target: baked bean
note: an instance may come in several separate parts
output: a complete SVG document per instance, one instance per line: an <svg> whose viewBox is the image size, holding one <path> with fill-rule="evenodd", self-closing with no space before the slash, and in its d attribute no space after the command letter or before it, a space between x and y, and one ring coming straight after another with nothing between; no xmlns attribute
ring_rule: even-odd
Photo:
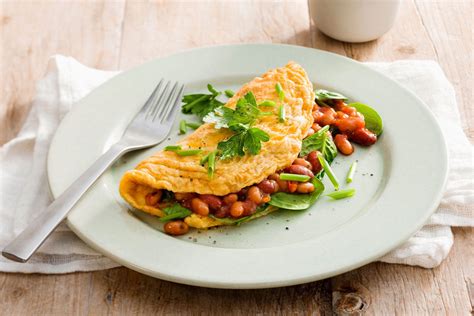
<svg viewBox="0 0 474 316"><path fill-rule="evenodd" d="M309 182L305 182L307 183L299 183L297 186L297 192L300 193L305 194L313 192L314 190L315 189L313 184Z"/></svg>
<svg viewBox="0 0 474 316"><path fill-rule="evenodd" d="M230 209L230 215L233 217L237 218L242 216L244 212L244 209L243 202L239 201L237 201L233 203Z"/></svg>
<svg viewBox="0 0 474 316"><path fill-rule="evenodd" d="M214 195L205 194L200 196L200 199L208 205L212 210L216 210L222 206L222 202L220 198Z"/></svg>
<svg viewBox="0 0 474 316"><path fill-rule="evenodd" d="M263 196L262 199L262 203L266 203L270 201L271 200L271 196L267 194Z"/></svg>
<svg viewBox="0 0 474 316"><path fill-rule="evenodd" d="M248 216L253 214L255 213L257 208L257 204L250 200L247 200L243 202L242 203L244 211L243 214L244 216Z"/></svg>
<svg viewBox="0 0 474 316"><path fill-rule="evenodd" d="M312 114L313 118L315 122L319 122L319 121L322 117L324 115L323 113L318 110L320 109L313 111Z"/></svg>
<svg viewBox="0 0 474 316"><path fill-rule="evenodd" d="M336 111L341 111L344 107L345 109L346 105L344 101L343 100L339 100L335 99L334 101L333 99L333 106Z"/></svg>
<svg viewBox="0 0 474 316"><path fill-rule="evenodd" d="M299 165L293 164L285 169L288 173L311 176L309 177L313 178L314 176L313 172L309 169L301 165Z"/></svg>
<svg viewBox="0 0 474 316"><path fill-rule="evenodd" d="M230 205L238 200L238 195L233 193L231 194L227 194L229 195L225 196L223 200L226 205Z"/></svg>
<svg viewBox="0 0 474 316"><path fill-rule="evenodd" d="M318 158L318 151L313 151L308 154L307 159L310 163L312 166L312 170L314 174L315 174L319 173L322 169L322 167Z"/></svg>
<svg viewBox="0 0 474 316"><path fill-rule="evenodd" d="M206 216L209 214L209 205L199 198L193 198L191 202L191 205L193 212L199 215Z"/></svg>
<svg viewBox="0 0 474 316"><path fill-rule="evenodd" d="M247 196L247 198L257 204L260 204L262 199L262 193L259 187L257 186L251 186L249 190Z"/></svg>
<svg viewBox="0 0 474 316"><path fill-rule="evenodd" d="M281 180L280 179L276 180L276 181L278 185L278 191L285 192L288 190L288 181L284 180Z"/></svg>
<svg viewBox="0 0 474 316"><path fill-rule="evenodd" d="M293 193L296 192L298 185L295 181L288 181L288 191L289 193Z"/></svg>
<svg viewBox="0 0 474 316"><path fill-rule="evenodd" d="M312 168L311 162L310 164L307 160L306 160L302 158L298 158L292 163L295 165L300 165L305 167L311 170Z"/></svg>
<svg viewBox="0 0 474 316"><path fill-rule="evenodd" d="M317 123L321 126L324 126L333 124L335 121L336 112L332 108L328 107L321 107L319 111L323 113L323 115L318 121L314 121Z"/></svg>
<svg viewBox="0 0 474 316"><path fill-rule="evenodd" d="M341 111L337 111L336 114L336 119L344 119L349 118L349 115Z"/></svg>
<svg viewBox="0 0 474 316"><path fill-rule="evenodd" d="M176 236L185 234L189 231L189 227L186 223L181 220L177 220L175 221L171 221L165 224L164 227L164 231L168 234Z"/></svg>
<svg viewBox="0 0 474 316"><path fill-rule="evenodd" d="M345 155L351 155L354 151L354 149L351 143L348 141L347 136L348 135L341 134L337 134L334 139L334 142L336 146L341 153Z"/></svg>
<svg viewBox="0 0 474 316"><path fill-rule="evenodd" d="M230 205L225 205L221 207L214 212L214 216L218 218L222 218L227 217L230 209Z"/></svg>
<svg viewBox="0 0 474 316"><path fill-rule="evenodd" d="M277 173L273 173L275 174L271 174L268 178L268 179L277 181L278 179L279 181L279 174Z"/></svg>
<svg viewBox="0 0 474 316"><path fill-rule="evenodd" d="M180 193L178 192L174 194L175 199L179 201L190 199L191 199L197 195L194 193Z"/></svg>
<svg viewBox="0 0 474 316"><path fill-rule="evenodd" d="M350 116L356 116L357 112L356 108L348 106L346 106L344 107L340 110Z"/></svg>
<svg viewBox="0 0 474 316"><path fill-rule="evenodd" d="M340 131L344 133L347 132L352 132L356 130L357 129L362 128L365 126L365 122L363 118L357 116L355 117L349 117L344 119L340 119L336 120L334 124Z"/></svg>
<svg viewBox="0 0 474 316"><path fill-rule="evenodd" d="M311 128L310 127L305 137L308 137L314 134L315 132L315 130Z"/></svg>
<svg viewBox="0 0 474 316"><path fill-rule="evenodd" d="M146 205L153 206L157 205L160 200L162 195L162 191L160 190L158 191L152 192L147 194L145 198Z"/></svg>
<svg viewBox="0 0 474 316"><path fill-rule="evenodd" d="M373 144L377 141L377 136L366 128L360 128L356 130L350 135L350 139L356 143L365 146L369 146Z"/></svg>
<svg viewBox="0 0 474 316"><path fill-rule="evenodd" d="M313 123L311 128L315 131L313 132L315 132L319 131L322 127L317 123Z"/></svg>
<svg viewBox="0 0 474 316"><path fill-rule="evenodd" d="M278 191L278 183L274 180L264 179L266 180L264 180L258 184L258 186L264 193L268 193L270 194Z"/></svg>

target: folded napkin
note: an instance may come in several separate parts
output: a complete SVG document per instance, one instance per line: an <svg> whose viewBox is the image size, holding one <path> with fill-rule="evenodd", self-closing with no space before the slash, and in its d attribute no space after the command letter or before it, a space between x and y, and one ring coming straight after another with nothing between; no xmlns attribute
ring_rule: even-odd
<svg viewBox="0 0 474 316"><path fill-rule="evenodd" d="M2 248L34 218L35 212L42 209L51 202L46 175L46 158L50 141L60 121L75 103L99 85L114 76L118 72L107 72L89 68L69 57L55 56L51 58L47 75L38 83L36 96L30 113L18 136L0 148L0 223L0 248ZM453 88L444 75L438 64L432 61L399 61L392 63L367 63L368 66L398 81L403 85L417 94L431 109L437 118L444 132L448 143L450 172L445 194L436 213L432 216L426 225L403 245L380 259L385 262L422 266L428 268L437 266L448 254L453 242L453 237L450 226L474 226L473 205L474 201L473 174L473 148L462 131ZM118 264L91 249L70 231L65 224L61 224L28 263L20 264L0 258L0 271L34 273L62 273L106 269L118 266Z"/></svg>

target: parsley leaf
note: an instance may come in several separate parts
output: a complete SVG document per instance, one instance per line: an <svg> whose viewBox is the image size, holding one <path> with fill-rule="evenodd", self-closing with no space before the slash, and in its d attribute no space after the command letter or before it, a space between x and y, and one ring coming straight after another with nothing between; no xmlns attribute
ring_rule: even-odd
<svg viewBox="0 0 474 316"><path fill-rule="evenodd" d="M245 135L243 134L246 134L242 132L236 134L232 136L226 140L219 142L217 148L221 151L220 158L224 160L230 158L237 156L244 156L245 153L243 149L243 139Z"/></svg>
<svg viewBox="0 0 474 316"><path fill-rule="evenodd" d="M183 103L182 108L182 112L186 114L194 114L202 118L215 109L225 104L215 98L222 93L215 89L212 85L208 84L208 89L211 94L193 94L185 95L182 100Z"/></svg>
<svg viewBox="0 0 474 316"><path fill-rule="evenodd" d="M183 218L184 218L192 214L192 212L186 208L177 203L174 204L166 207L162 209L163 211L166 215L160 218L160 221L163 222L169 221L174 219Z"/></svg>
<svg viewBox="0 0 474 316"><path fill-rule="evenodd" d="M244 151L245 151L253 155L255 155L259 153L261 149L261 142L265 142L269 140L270 138L268 134L264 131L258 128L250 128L245 134L243 137L243 145Z"/></svg>

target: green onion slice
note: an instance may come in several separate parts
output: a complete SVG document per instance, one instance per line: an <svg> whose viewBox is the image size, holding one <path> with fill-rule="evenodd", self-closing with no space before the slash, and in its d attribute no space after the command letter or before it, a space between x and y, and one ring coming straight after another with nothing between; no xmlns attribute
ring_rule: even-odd
<svg viewBox="0 0 474 316"><path fill-rule="evenodd" d="M283 122L285 121L285 117L286 117L284 105L280 105L278 113L279 121L279 122Z"/></svg>
<svg viewBox="0 0 474 316"><path fill-rule="evenodd" d="M180 135L185 134L186 134L187 130L187 127L186 120L181 120L179 126L179 133Z"/></svg>
<svg viewBox="0 0 474 316"><path fill-rule="evenodd" d="M216 155L217 151L212 151L208 156L208 161L207 159L208 167L208 176L211 177L214 175L215 167L215 163Z"/></svg>
<svg viewBox="0 0 474 316"><path fill-rule="evenodd" d="M166 146L164 149L164 151L173 151L175 152L180 150L183 148L180 146Z"/></svg>
<svg viewBox="0 0 474 316"><path fill-rule="evenodd" d="M280 101L283 101L285 97L284 91L283 90L279 82L275 85L275 89L279 97Z"/></svg>
<svg viewBox="0 0 474 316"><path fill-rule="evenodd" d="M334 173L329 164L321 154L318 154L318 158L325 172L328 176L335 189L335 190L339 190L339 183L337 178Z"/></svg>
<svg viewBox="0 0 474 316"><path fill-rule="evenodd" d="M293 174L287 173L281 173L280 176L280 180L284 180L302 182L306 182L311 179L310 178L310 177L306 175Z"/></svg>
<svg viewBox="0 0 474 316"><path fill-rule="evenodd" d="M353 196L355 193L355 189L347 189L343 190L337 191L327 194L326 196L330 197L337 200L342 199Z"/></svg>
<svg viewBox="0 0 474 316"><path fill-rule="evenodd" d="M174 152L180 156L191 156L196 155L202 152L202 150L198 149L192 149L190 150L178 150Z"/></svg>
<svg viewBox="0 0 474 316"><path fill-rule="evenodd" d="M201 158L200 163L200 165L204 166L207 162L209 157L210 153L207 154Z"/></svg>
<svg viewBox="0 0 474 316"><path fill-rule="evenodd" d="M275 107L276 105L277 104L273 101L269 100L265 100L261 102L257 105L259 106L270 107Z"/></svg>
<svg viewBox="0 0 474 316"><path fill-rule="evenodd" d="M351 183L353 181L353 177L357 167L357 162L353 162L350 167L350 168L346 177L346 183Z"/></svg>
<svg viewBox="0 0 474 316"><path fill-rule="evenodd" d="M234 92L231 90L225 90L224 92L226 96L230 98L234 96Z"/></svg>
<svg viewBox="0 0 474 316"><path fill-rule="evenodd" d="M195 130L196 129L200 127L201 125L202 124L191 122L187 122L186 125L188 127Z"/></svg>

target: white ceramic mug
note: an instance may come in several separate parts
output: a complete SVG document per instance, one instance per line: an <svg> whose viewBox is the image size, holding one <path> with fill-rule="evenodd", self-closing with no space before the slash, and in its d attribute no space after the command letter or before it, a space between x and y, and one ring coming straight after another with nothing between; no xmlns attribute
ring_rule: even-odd
<svg viewBox="0 0 474 316"><path fill-rule="evenodd" d="M373 40L379 37L388 31L392 26L397 15L400 4L400 0L309 0L309 5L311 18L316 27L322 32L327 35L338 40L348 42L364 42Z"/></svg>

